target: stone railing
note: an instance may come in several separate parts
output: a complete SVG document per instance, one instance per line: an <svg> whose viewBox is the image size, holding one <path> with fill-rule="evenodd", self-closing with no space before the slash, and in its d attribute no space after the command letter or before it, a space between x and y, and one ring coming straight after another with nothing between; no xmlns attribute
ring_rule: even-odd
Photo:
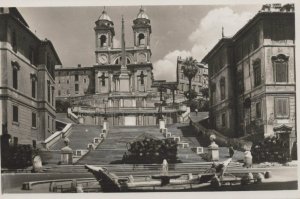
<svg viewBox="0 0 300 199"><path fill-rule="evenodd" d="M67 112L67 116L73 121L76 123L80 122L79 121L79 120L78 116L73 113L71 109L72 108L68 108Z"/></svg>
<svg viewBox="0 0 300 199"><path fill-rule="evenodd" d="M187 120L188 117L189 119L190 111L190 107L186 107L182 106L182 110L186 109L185 110L185 112L181 115L180 119L181 117L181 122L183 122Z"/></svg>
<svg viewBox="0 0 300 199"><path fill-rule="evenodd" d="M64 137L67 137L70 133L72 131L70 131L72 124L68 123L64 128L62 131L58 131L54 133L50 136L43 142L42 141L42 146L46 149L48 149L59 140Z"/></svg>
<svg viewBox="0 0 300 199"><path fill-rule="evenodd" d="M83 107L77 106L79 107L73 107L73 112L75 112L81 114L104 114L106 110L106 113L116 113L114 112L121 113L129 113L127 112L133 113L144 112L157 113L159 109L158 107L107 107L105 111L105 108L93 107L89 107L81 106ZM175 108L163 108L163 113L172 112L176 112L179 110Z"/></svg>
<svg viewBox="0 0 300 199"><path fill-rule="evenodd" d="M241 138L230 138L213 129L208 129L206 128L198 122L192 122L192 126L200 133L201 131L202 135L209 137L214 134L216 137L215 141L220 145L227 146L230 144L236 149L243 151L246 149L244 148L251 148L252 142L247 141Z"/></svg>

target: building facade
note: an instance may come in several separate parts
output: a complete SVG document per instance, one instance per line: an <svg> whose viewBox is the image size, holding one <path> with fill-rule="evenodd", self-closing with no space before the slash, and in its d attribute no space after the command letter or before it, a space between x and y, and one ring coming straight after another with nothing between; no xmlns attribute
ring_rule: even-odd
<svg viewBox="0 0 300 199"><path fill-rule="evenodd" d="M105 114L111 125L155 125L158 110L153 99L153 94L154 90L152 86L153 80L150 43L151 27L150 20L142 7L133 21L132 27L134 40L134 47L126 47L125 43L124 28L124 22L122 18L122 39L121 37L122 48L113 48L113 39L115 35L114 26L113 22L105 10L102 13L95 23L94 32L95 30L95 65L87 67L81 67L81 66L69 68L56 68L55 72L56 76L56 93L57 99L72 99L73 104L78 107L72 110L83 118L83 123L96 124L101 124ZM166 113L177 122L177 110ZM86 111L83 110L86 105Z"/></svg>
<svg viewBox="0 0 300 199"><path fill-rule="evenodd" d="M199 62L197 63L198 69L198 71L194 78L192 80L192 89L198 93L200 97L201 95L202 97L202 92L201 92L204 88L208 88L208 70L207 66ZM179 95L180 94L184 94L185 91L188 91L189 85L188 77L184 76L182 67L183 67L185 59L180 58L182 57L177 57L177 77L178 87L177 87Z"/></svg>
<svg viewBox="0 0 300 199"><path fill-rule="evenodd" d="M210 120L213 127L228 136L233 137L238 137L250 134L257 133L266 137L276 134L282 133L286 133L292 143L296 136L296 93L295 37L295 21L294 4L289 4L282 6L279 4L264 5L262 9L243 27L231 38L222 38L204 58L202 61L208 64L209 71L210 105Z"/></svg>
<svg viewBox="0 0 300 199"><path fill-rule="evenodd" d="M0 54L1 52L0 61L1 66L0 75L1 79L0 84L1 130L1 134L9 134L11 138L11 142L25 144L30 144L35 145L49 136L55 131L55 99L54 95L55 85L55 80L54 73L55 65L60 65L61 63L59 58L50 40L40 40L35 34L31 32L28 25L16 8L0 8Z"/></svg>

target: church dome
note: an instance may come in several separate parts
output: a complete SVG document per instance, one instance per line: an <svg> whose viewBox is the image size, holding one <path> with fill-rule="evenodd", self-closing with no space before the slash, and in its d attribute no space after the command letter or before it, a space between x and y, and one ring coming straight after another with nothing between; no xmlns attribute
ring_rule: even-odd
<svg viewBox="0 0 300 199"><path fill-rule="evenodd" d="M103 10L101 15L100 16L98 20L103 20L112 21L111 18L110 18L105 10Z"/></svg>
<svg viewBox="0 0 300 199"><path fill-rule="evenodd" d="M139 12L137 16L137 19L149 19L148 15L147 15L142 7L141 7Z"/></svg>

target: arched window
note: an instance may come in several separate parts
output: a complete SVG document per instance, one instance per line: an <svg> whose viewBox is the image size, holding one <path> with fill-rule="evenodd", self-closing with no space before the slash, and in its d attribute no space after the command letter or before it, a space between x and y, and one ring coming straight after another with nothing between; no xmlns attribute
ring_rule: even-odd
<svg viewBox="0 0 300 199"><path fill-rule="evenodd" d="M115 61L114 63L117 64L121 64L122 62L122 57L118 57ZM130 64L131 62L129 58L127 56L126 60L126 64Z"/></svg>
<svg viewBox="0 0 300 199"><path fill-rule="evenodd" d="M107 40L107 39L105 35L101 35L100 40L100 47L104 47L107 46L107 42L106 44Z"/></svg>
<svg viewBox="0 0 300 199"><path fill-rule="evenodd" d="M280 55L274 56L272 57L273 69L274 78L274 82L288 82L288 61L289 57L282 54L278 54Z"/></svg>
<svg viewBox="0 0 300 199"><path fill-rule="evenodd" d="M138 45L140 46L141 45L145 45L145 35L142 33L141 32L138 36Z"/></svg>

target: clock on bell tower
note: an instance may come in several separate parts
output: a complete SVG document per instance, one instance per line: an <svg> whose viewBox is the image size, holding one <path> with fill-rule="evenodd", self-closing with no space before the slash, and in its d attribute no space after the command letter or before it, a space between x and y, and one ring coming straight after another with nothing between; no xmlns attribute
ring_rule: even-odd
<svg viewBox="0 0 300 199"><path fill-rule="evenodd" d="M97 59L98 57L97 62L100 64L107 64L108 62L108 58L106 54L98 54L98 55Z"/></svg>
<svg viewBox="0 0 300 199"><path fill-rule="evenodd" d="M108 15L105 9L102 12L102 13L96 22L95 21L96 27L94 28L95 32L95 42L96 48L95 52L96 58L96 62L99 64L107 64L108 62L108 57L107 53L113 46L113 37L115 36L114 25L113 21L111 19Z"/></svg>

